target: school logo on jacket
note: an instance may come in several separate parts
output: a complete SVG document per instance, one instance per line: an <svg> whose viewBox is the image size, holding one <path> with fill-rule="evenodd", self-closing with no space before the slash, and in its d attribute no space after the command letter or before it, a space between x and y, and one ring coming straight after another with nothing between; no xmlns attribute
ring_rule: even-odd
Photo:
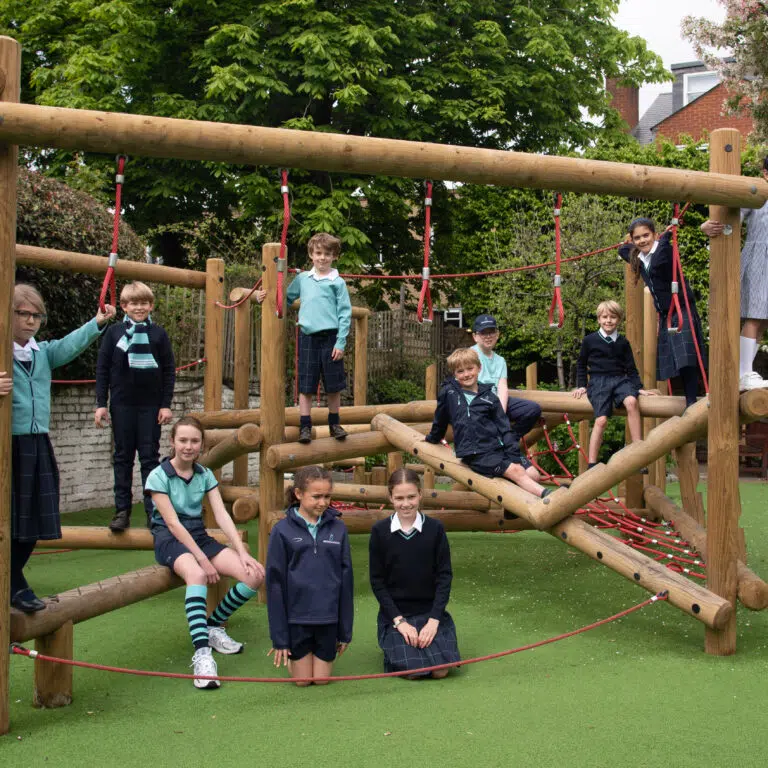
<svg viewBox="0 0 768 768"><path fill-rule="evenodd" d="M325 543L337 545L341 545L341 542L335 540L334 535L332 532L327 539L323 540L323 543Z"/></svg>

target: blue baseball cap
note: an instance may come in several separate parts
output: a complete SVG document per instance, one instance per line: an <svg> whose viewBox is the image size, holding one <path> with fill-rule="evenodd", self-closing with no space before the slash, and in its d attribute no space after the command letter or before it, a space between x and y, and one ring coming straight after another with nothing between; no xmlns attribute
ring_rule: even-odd
<svg viewBox="0 0 768 768"><path fill-rule="evenodd" d="M497 323L494 317L488 314L482 314L475 319L473 325L473 332L478 333L486 330L498 328Z"/></svg>

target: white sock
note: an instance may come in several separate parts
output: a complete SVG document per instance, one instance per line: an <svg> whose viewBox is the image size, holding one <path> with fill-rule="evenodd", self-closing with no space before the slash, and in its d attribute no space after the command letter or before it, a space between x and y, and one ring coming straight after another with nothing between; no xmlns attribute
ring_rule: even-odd
<svg viewBox="0 0 768 768"><path fill-rule="evenodd" d="M757 340L740 336L740 349L739 372L740 377L753 371L753 361L757 351Z"/></svg>

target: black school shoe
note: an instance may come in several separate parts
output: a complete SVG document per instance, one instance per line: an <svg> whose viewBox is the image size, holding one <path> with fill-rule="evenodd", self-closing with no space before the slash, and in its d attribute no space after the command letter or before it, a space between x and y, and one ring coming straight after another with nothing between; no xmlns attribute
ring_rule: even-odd
<svg viewBox="0 0 768 768"><path fill-rule="evenodd" d="M46 604L36 596L30 588L26 588L18 591L11 599L11 606L27 614L35 613L46 608Z"/></svg>
<svg viewBox="0 0 768 768"><path fill-rule="evenodd" d="M333 424L329 426L330 436L338 440L343 440L347 437L348 433L342 428L340 424Z"/></svg>
<svg viewBox="0 0 768 768"><path fill-rule="evenodd" d="M301 426L299 435L298 442L302 444L308 444L312 442L312 428L309 426Z"/></svg>
<svg viewBox="0 0 768 768"><path fill-rule="evenodd" d="M130 520L131 510L117 510L109 524L109 529L113 532L117 533L125 531L130 525Z"/></svg>

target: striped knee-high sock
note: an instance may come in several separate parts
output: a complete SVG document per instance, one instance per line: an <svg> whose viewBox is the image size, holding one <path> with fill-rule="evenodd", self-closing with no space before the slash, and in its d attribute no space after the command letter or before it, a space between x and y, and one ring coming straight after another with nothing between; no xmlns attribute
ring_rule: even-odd
<svg viewBox="0 0 768 768"><path fill-rule="evenodd" d="M239 582L232 586L208 619L208 626L219 626L225 623L235 611L243 605L257 593L243 582Z"/></svg>
<svg viewBox="0 0 768 768"><path fill-rule="evenodd" d="M204 585L187 585L185 599L185 610L189 626L189 630L195 650L209 646L208 628L206 620L207 612L206 598L208 588Z"/></svg>

